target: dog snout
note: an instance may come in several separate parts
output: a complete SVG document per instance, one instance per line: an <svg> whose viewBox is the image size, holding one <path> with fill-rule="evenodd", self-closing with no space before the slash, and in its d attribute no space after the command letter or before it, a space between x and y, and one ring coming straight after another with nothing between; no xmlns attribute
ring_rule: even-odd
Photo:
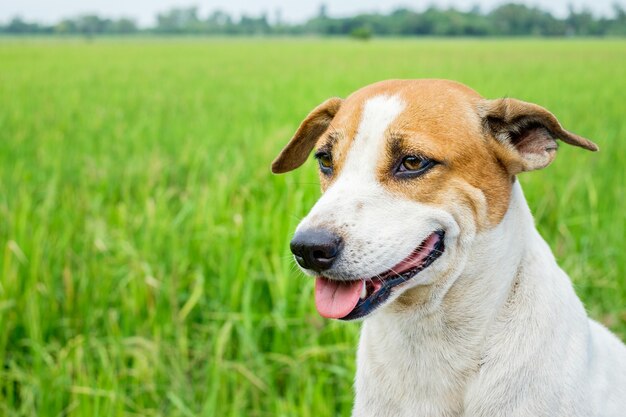
<svg viewBox="0 0 626 417"><path fill-rule="evenodd" d="M312 230L297 231L290 244L291 250L296 260L301 267L312 270L319 273L329 269L333 264L342 249L343 242L341 237L327 230L321 229L310 229Z"/></svg>

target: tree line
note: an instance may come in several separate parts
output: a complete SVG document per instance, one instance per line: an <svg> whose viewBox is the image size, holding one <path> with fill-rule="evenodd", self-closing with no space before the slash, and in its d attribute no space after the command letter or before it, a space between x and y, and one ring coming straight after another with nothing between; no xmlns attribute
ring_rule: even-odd
<svg viewBox="0 0 626 417"><path fill-rule="evenodd" d="M90 36L101 35L158 34L225 35L306 35L351 36L365 39L374 36L621 36L626 36L626 10L616 2L613 7L613 17L597 17L587 10L576 10L571 6L567 17L559 18L542 9L520 4L511 3L501 5L486 13L476 6L467 12L453 8L443 9L433 6L421 12L400 8L388 14L363 14L342 18L330 17L325 6L321 6L316 16L299 25L282 22L280 10L270 19L266 13L256 17L244 15L237 19L222 11L217 10L202 17L196 7L174 8L157 15L154 27L140 28L134 20L129 18L111 19L93 15L86 15L62 20L56 24L48 25L25 21L17 16L5 24L0 24L0 34L18 34L78 35Z"/></svg>

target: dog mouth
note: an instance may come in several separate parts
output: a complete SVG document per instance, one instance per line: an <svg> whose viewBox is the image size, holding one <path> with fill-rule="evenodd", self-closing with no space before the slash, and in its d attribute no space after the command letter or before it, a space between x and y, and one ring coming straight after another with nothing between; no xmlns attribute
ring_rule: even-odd
<svg viewBox="0 0 626 417"><path fill-rule="evenodd" d="M370 278L345 281L332 280L322 276L316 277L315 292L315 299L318 312L322 317L344 320L354 320L368 315L388 299L395 287L409 281L429 266L442 255L445 249L444 242L445 231L438 230L429 235L410 255L394 267L383 273Z"/></svg>

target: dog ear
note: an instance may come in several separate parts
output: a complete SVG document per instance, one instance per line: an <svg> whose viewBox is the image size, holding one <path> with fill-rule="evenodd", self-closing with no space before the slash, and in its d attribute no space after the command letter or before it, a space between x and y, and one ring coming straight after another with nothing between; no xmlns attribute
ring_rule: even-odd
<svg viewBox="0 0 626 417"><path fill-rule="evenodd" d="M272 163L272 173L284 173L296 169L304 163L320 136L326 131L335 115L341 106L342 100L336 97L328 99L311 111L301 124L293 137Z"/></svg>
<svg viewBox="0 0 626 417"><path fill-rule="evenodd" d="M556 117L543 107L511 98L485 100L482 110L483 124L487 131L507 149L502 159L512 175L525 171L529 171L546 167L554 158L558 147L557 140L592 151L598 151L598 146L589 140L563 129Z"/></svg>

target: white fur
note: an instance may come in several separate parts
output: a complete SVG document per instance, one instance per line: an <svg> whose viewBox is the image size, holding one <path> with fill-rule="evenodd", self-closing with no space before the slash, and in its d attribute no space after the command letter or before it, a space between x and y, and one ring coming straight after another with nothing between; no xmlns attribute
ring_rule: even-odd
<svg viewBox="0 0 626 417"><path fill-rule="evenodd" d="M472 417L524 416L567 417L589 416L626 417L626 347L600 324L589 320L566 275L557 265L547 245L536 231L520 186L516 183L509 210L501 224L485 234L476 236L467 264L454 283L464 295L457 304L436 310L426 316L408 312L402 315L380 311L365 320L359 345L354 416L363 417L455 416ZM465 326L452 328L448 325L450 317L466 316Z"/></svg>
<svg viewBox="0 0 626 417"><path fill-rule="evenodd" d="M344 239L344 250L327 276L339 279L359 279L381 273L405 258L424 238L437 229L445 229L445 253L414 279L394 289L395 293L384 305L365 319L359 344L354 417L525 417L530 416L559 417L626 417L626 348L617 338L596 322L590 321L567 276L558 266L548 246L538 233L518 182L514 184L509 208L499 226L478 234L469 208L456 204L447 210L403 199L390 193L375 180L374 167L383 150L383 140L387 128L405 107L398 97L378 96L366 102L358 131L341 174L300 224L299 229L327 227L340 231ZM414 309L399 310L389 308L399 294L411 287L433 283L429 299Z"/></svg>

